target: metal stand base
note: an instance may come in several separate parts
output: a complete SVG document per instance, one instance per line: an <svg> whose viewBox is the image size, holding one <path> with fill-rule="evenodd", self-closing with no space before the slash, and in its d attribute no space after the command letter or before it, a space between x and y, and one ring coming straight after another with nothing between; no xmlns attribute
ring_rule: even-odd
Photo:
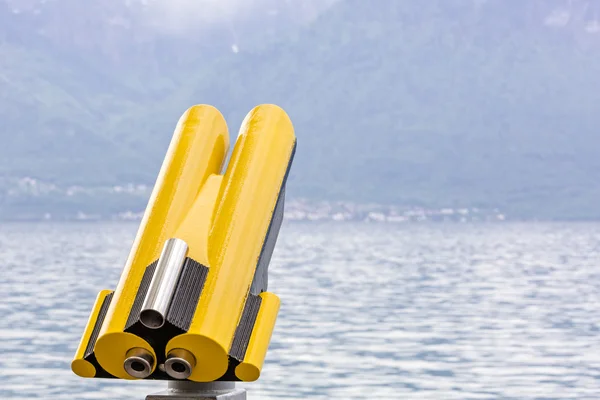
<svg viewBox="0 0 600 400"><path fill-rule="evenodd" d="M169 381L167 390L159 393L148 395L145 400L246 400L246 390L241 388L235 389L235 382L220 382L200 383L188 381Z"/></svg>

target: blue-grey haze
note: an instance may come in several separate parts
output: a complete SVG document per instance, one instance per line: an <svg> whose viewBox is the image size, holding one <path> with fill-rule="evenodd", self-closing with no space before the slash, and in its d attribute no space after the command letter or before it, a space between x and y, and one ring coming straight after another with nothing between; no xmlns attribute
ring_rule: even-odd
<svg viewBox="0 0 600 400"><path fill-rule="evenodd" d="M297 158L289 180L289 196L428 207L463 207L498 208L511 217L530 219L600 219L600 134L600 57L600 3L593 0L433 0L422 2L407 0L341 0L322 11L323 2L255 0L252 17L216 27L197 23L195 32L165 32L148 26L146 8L122 0L88 1L85 6L77 0L31 1L35 6L15 12L14 1L0 0L0 218L45 214L110 213L143 209L145 198L106 192L105 188L129 183L152 185L178 117L192 104L207 103L217 106L228 119L233 138L245 114L258 103L273 102L283 106L293 119L299 140ZM21 190L24 177L36 178L38 186Z"/></svg>

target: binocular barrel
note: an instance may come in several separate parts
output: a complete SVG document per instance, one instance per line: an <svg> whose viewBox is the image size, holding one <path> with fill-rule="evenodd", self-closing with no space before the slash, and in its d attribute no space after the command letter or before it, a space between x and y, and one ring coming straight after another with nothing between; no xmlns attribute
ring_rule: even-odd
<svg viewBox="0 0 600 400"><path fill-rule="evenodd" d="M72 364L73 372L82 377L133 379L186 380L197 382L232 381L253 381L259 378L279 309L279 297L267 291L268 267L283 218L286 182L296 148L296 138L290 118L280 107L266 104L255 107L244 119L227 167L223 169L229 148L229 136L225 119L216 108L206 105L196 105L187 110L179 120L135 240L116 289L103 291L97 298Z"/></svg>

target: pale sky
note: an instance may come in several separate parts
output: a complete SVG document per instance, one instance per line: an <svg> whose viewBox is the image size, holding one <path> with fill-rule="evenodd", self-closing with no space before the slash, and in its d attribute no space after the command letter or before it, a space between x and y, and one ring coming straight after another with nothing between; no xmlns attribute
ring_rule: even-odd
<svg viewBox="0 0 600 400"><path fill-rule="evenodd" d="M253 17L257 12L265 14L275 15L280 10L290 7L295 11L304 15L317 14L337 0L139 0L147 5L153 24L175 30L187 29L196 26L213 26L217 24L228 24L233 30L236 23Z"/></svg>

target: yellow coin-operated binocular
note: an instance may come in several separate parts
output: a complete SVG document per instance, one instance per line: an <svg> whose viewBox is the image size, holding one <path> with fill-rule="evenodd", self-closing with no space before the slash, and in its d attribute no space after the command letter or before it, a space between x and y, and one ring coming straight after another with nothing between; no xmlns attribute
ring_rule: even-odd
<svg viewBox="0 0 600 400"><path fill-rule="evenodd" d="M259 378L279 308L279 297L267 291L267 270L283 218L286 179L294 156L296 141L292 124L286 113L275 105L259 105L245 117L226 171L222 172L229 147L229 137L225 119L213 106L197 105L187 110L179 121L131 251L116 290L104 290L99 293L72 364L72 370L81 377L98 378L185 380L196 382L231 381L253 381Z"/></svg>

